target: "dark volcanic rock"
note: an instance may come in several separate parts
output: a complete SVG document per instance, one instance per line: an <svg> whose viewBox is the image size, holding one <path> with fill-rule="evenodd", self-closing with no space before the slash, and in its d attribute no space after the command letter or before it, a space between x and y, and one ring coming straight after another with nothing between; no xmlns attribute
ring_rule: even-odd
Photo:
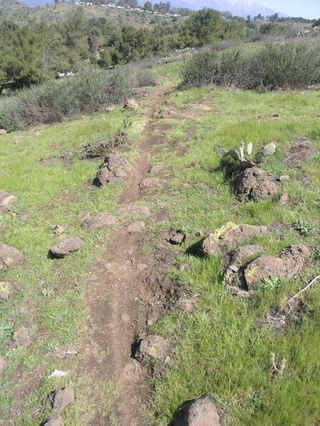
<svg viewBox="0 0 320 426"><path fill-rule="evenodd" d="M139 341L134 357L140 361L147 359L160 360L164 361L170 353L170 347L167 341L163 337L156 335L150 335Z"/></svg>
<svg viewBox="0 0 320 426"><path fill-rule="evenodd" d="M117 181L126 178L128 174L132 167L128 160L125 159L116 155L110 155L106 157L105 162L101 168L98 172L94 182L98 186L105 186L108 182Z"/></svg>
<svg viewBox="0 0 320 426"><path fill-rule="evenodd" d="M80 237L75 237L63 241L54 246L50 251L50 254L54 257L58 258L62 258L69 254L69 253L74 252L78 250L83 246L84 242Z"/></svg>
<svg viewBox="0 0 320 426"><path fill-rule="evenodd" d="M184 405L177 415L173 422L173 426L221 426L220 416L217 408L210 396L203 396L199 398L191 401Z"/></svg>
<svg viewBox="0 0 320 426"><path fill-rule="evenodd" d="M180 245L185 242L186 238L186 234L181 230L175 230L171 229L170 231L169 229L168 235L166 239L170 244L176 245Z"/></svg>
<svg viewBox="0 0 320 426"><path fill-rule="evenodd" d="M115 217L112 215L106 212L101 212L86 220L84 223L85 226L90 229L97 229L109 227L115 225L116 221Z"/></svg>
<svg viewBox="0 0 320 426"><path fill-rule="evenodd" d="M24 257L22 253L17 249L9 246L5 244L0 244L0 271L2 271L19 264L23 261Z"/></svg>
<svg viewBox="0 0 320 426"><path fill-rule="evenodd" d="M60 389L55 390L49 395L48 400L52 406L53 410L57 413L61 413L66 407L72 403L73 403L75 397L74 393L74 389L72 387L68 386Z"/></svg>
<svg viewBox="0 0 320 426"><path fill-rule="evenodd" d="M274 198L277 194L279 190L278 185L274 178L265 171L257 167L251 167L253 168L248 168L241 172L237 177L235 183L235 190L236 194L240 200L245 201L256 201Z"/></svg>
<svg viewBox="0 0 320 426"><path fill-rule="evenodd" d="M316 153L317 153L317 150L313 144L309 140L305 139L300 140L296 141L288 152L284 160L284 164L290 168L294 168L301 167L301 165Z"/></svg>

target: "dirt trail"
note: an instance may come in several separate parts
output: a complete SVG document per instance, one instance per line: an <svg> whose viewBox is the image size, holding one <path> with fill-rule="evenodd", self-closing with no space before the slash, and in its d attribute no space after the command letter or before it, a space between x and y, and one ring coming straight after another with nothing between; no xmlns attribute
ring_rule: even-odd
<svg viewBox="0 0 320 426"><path fill-rule="evenodd" d="M127 227L128 219L124 213L121 221L115 229L103 255L94 266L93 275L88 283L86 299L88 315L81 360L82 372L93 385L102 380L111 379L116 390L112 410L113 421L107 414L97 410L90 423L96 426L114 424L133 426L151 425L148 421L143 403L148 396L147 373L132 357L132 347L138 334L146 332L158 306L162 304L164 287L159 283L167 270L168 254L160 251L155 247L151 250L153 254L148 256L140 254L143 238L143 232L129 233ZM163 139L164 128L154 117L155 112L166 100L171 87L167 85L151 89L146 102L145 124L142 130L139 154L120 200L123 212L128 205L138 203L143 199L143 203L147 205L147 199L141 191L139 185L148 173L152 160Z"/></svg>

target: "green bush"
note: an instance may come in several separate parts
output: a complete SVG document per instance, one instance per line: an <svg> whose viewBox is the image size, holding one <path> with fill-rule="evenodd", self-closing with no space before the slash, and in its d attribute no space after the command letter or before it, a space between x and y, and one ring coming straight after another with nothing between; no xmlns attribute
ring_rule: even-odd
<svg viewBox="0 0 320 426"><path fill-rule="evenodd" d="M124 67L120 67L115 71L107 71L94 68L89 68L85 69L76 76L62 80L56 80L50 81L42 85L21 91L18 95L11 97L0 99L0 128L4 128L8 131L19 130L34 124L58 122L64 118L73 116L84 113L90 113L102 110L105 106L121 102L127 97L134 87L141 87L145 82L149 84L151 76L148 72L144 81L145 71L141 70L137 73L131 66L130 71Z"/></svg>
<svg viewBox="0 0 320 426"><path fill-rule="evenodd" d="M287 42L268 44L250 49L244 47L237 49L230 49L220 52L207 52L196 55L182 68L182 86L199 86L209 84L228 85L232 84L242 88L266 91L280 89L297 89L304 88L309 85L320 83L320 56L319 41L313 44Z"/></svg>

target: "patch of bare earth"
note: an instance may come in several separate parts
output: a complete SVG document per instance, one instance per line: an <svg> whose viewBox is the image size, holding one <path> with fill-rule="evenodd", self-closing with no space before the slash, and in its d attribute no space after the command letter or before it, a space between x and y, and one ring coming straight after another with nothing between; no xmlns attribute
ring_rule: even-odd
<svg viewBox="0 0 320 426"><path fill-rule="evenodd" d="M174 253L163 240L148 248L148 255L142 253L141 249L148 235L143 224L147 217L157 221L157 212L151 213L147 209L150 193L142 189L141 184L148 175L153 159L164 139L165 129L158 120L154 119L155 112L166 100L169 87L161 87L151 89L147 100L146 121L142 131L138 157L126 182L126 187L120 199L122 219L115 229L102 257L97 260L88 279L86 296L87 318L80 358L81 373L92 385L88 390L90 399L95 407L90 423L95 426L113 424L136 426L150 425L147 415L146 404L149 393L147 381L150 372L131 356L138 337L146 335L150 325L156 321L166 308L167 304L175 290L165 278L168 267L174 260ZM101 411L99 403L95 404L95 384L105 379L113 381L115 390L112 405L112 414ZM132 225L132 218L138 216L135 220L138 224ZM167 182L161 182L163 189Z"/></svg>

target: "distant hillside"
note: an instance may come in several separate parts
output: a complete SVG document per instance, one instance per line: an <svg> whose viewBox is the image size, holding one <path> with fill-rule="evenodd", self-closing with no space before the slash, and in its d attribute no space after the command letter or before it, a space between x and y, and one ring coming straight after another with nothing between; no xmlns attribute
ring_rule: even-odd
<svg viewBox="0 0 320 426"><path fill-rule="evenodd" d="M274 15L275 11L271 9L258 4L253 1L249 0L172 0L171 3L172 7L187 8L193 10L198 10L204 8L211 8L223 12L227 11L231 13L236 16L247 17L248 15L253 16L260 14L264 16ZM22 0L23 3L29 6L43 6L47 4L52 4L54 0ZM158 3L158 0L153 0L152 3ZM143 0L139 1L143 5Z"/></svg>

